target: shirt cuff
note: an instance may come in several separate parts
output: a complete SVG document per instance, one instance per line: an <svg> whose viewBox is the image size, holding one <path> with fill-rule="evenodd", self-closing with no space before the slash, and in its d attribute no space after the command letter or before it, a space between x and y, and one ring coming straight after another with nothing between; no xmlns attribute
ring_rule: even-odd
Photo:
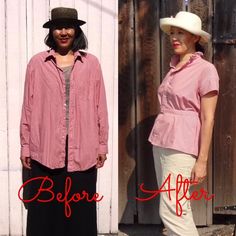
<svg viewBox="0 0 236 236"><path fill-rule="evenodd" d="M22 156L26 157L30 157L30 154L29 145L25 145L21 147L21 158Z"/></svg>
<svg viewBox="0 0 236 236"><path fill-rule="evenodd" d="M108 149L107 145L101 144L100 143L98 153L101 154L107 154L108 153Z"/></svg>

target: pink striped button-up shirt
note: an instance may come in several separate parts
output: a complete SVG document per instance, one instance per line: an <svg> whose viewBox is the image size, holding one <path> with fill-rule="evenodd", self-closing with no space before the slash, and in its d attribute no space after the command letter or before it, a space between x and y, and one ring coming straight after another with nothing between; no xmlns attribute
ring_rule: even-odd
<svg viewBox="0 0 236 236"><path fill-rule="evenodd" d="M65 166L65 150L67 129L66 124L66 100L65 81L63 75L63 71L56 65L55 54L55 50L49 50L38 54L32 57L27 67L25 83L24 97L20 127L21 151L21 156L28 156L46 166L52 169L57 168L61 168ZM68 147L68 171L79 171L88 169L96 164L97 160L98 154L106 154L108 151L107 143L108 137L108 121L107 108L104 84L100 65L96 57L88 53L82 53L78 51L74 53L74 62L71 74L70 81L69 114Z"/></svg>

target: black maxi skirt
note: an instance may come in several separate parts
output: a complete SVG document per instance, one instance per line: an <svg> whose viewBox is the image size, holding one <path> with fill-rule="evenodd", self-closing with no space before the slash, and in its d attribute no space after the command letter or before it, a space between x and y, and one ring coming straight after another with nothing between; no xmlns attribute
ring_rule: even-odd
<svg viewBox="0 0 236 236"><path fill-rule="evenodd" d="M71 177L71 190L69 191L68 200L75 193L80 193L82 197L82 191L87 191L90 200L96 192L97 168L93 167L85 171L67 172L67 155L66 158L66 166L65 168L53 170L48 168L33 160L31 162L31 178L48 176L53 182L53 186L51 181L45 181L43 188L51 187L55 197L51 202L39 202L35 200L29 203L28 204L27 227L27 236L97 236L97 226L96 205L95 201L88 202L86 199L76 202L72 200L69 204L71 211L70 217L68 217L70 211L65 212L65 203L56 201L56 197L57 193L62 193L62 199L65 194L65 182L67 177ZM31 199L37 194L43 179L30 182L29 189L29 199ZM42 200L48 200L53 196L50 191L46 190L47 191L41 191L38 198ZM66 154L67 152L67 144L66 146Z"/></svg>

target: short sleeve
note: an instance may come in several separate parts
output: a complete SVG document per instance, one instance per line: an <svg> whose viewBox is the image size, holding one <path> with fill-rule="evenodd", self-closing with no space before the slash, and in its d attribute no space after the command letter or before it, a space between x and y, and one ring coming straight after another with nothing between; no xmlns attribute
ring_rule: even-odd
<svg viewBox="0 0 236 236"><path fill-rule="evenodd" d="M207 94L207 93L215 91L217 95L219 92L219 77L216 68L215 69L214 65L211 64L206 68L204 69L199 82L199 93L201 97Z"/></svg>

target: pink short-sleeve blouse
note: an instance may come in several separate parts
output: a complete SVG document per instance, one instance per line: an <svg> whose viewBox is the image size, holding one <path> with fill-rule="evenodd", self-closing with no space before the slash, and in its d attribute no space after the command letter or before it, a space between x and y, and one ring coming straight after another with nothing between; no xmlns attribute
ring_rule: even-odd
<svg viewBox="0 0 236 236"><path fill-rule="evenodd" d="M212 91L219 92L219 77L214 65L202 58L202 53L196 52L189 60L189 61L180 68L176 69L175 66L178 62L178 56L173 57L170 64L170 69L160 86L158 90L158 98L160 105L160 112L157 117L150 135L149 140L153 145L176 150L197 156L199 152L199 141L201 124L200 121L200 107L201 97Z"/></svg>

